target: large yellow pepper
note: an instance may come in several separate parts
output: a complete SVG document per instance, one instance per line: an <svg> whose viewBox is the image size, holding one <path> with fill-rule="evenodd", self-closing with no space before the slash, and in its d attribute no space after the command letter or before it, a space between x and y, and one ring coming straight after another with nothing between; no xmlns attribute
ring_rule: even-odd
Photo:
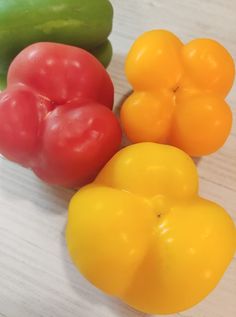
<svg viewBox="0 0 236 317"><path fill-rule="evenodd" d="M136 309L148 313L172 313L181 311L198 303L216 286L233 257L236 247L236 230L232 220L223 208L212 202L199 197L198 192L198 178L195 166L189 156L180 150L171 146L148 143L141 143L127 147L116 154L104 168L93 183L81 189L73 198L69 207L69 217L66 235L68 248L74 262L84 276L98 288L111 295L117 296Z"/></svg>

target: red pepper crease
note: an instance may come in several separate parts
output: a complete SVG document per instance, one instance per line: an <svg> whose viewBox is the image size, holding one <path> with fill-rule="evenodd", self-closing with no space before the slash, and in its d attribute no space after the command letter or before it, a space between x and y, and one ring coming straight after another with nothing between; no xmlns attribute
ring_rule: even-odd
<svg viewBox="0 0 236 317"><path fill-rule="evenodd" d="M99 171L118 149L121 141L121 131L118 121L112 111L114 92L112 81L103 66L89 53L76 47L52 43L36 43L23 50L13 61L8 72L8 88L0 94L0 153L9 159L31 169L43 180L49 183L69 187L78 187L92 181Z"/></svg>

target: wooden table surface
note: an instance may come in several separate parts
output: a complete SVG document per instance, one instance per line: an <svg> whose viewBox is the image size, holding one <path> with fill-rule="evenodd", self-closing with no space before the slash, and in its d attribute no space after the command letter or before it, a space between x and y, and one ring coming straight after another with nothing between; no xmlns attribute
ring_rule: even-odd
<svg viewBox="0 0 236 317"><path fill-rule="evenodd" d="M127 307L115 299L105 296L85 281L72 265L65 246L64 233L67 215L67 205L73 192L62 188L52 188L41 182L29 171L14 164L0 157L0 317L135 317L146 316ZM159 28L169 29L181 37L184 42L197 37L208 37L217 39L227 47L236 60L236 0L188 0L183 1L171 0L112 0L115 11L113 32L111 38L114 49L114 57L109 69L115 85L117 106L130 88L126 81L123 70L125 56L133 40L142 32L150 29ZM200 178L200 189L203 196L219 203L227 209L236 222L236 91L234 87L228 99L232 107L235 123L230 136L224 147L217 153L199 160L198 167ZM218 286L204 301L194 308L174 316L197 317L236 317L236 258L234 258L224 277Z"/></svg>

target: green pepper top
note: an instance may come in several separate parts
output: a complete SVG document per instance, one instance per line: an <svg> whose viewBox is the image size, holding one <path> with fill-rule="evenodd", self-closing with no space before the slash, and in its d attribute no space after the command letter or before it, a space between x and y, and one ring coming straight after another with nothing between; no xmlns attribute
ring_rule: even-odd
<svg viewBox="0 0 236 317"><path fill-rule="evenodd" d="M0 77L5 75L12 60L22 49L33 43L37 42L46 41L62 43L81 47L95 53L103 64L107 66L110 60L112 52L110 43L107 39L111 31L112 27L113 9L109 0L33 0L0 0Z"/></svg>

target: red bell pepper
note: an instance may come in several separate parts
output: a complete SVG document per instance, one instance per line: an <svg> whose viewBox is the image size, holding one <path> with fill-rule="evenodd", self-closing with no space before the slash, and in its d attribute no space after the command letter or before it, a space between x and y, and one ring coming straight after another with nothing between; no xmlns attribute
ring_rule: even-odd
<svg viewBox="0 0 236 317"><path fill-rule="evenodd" d="M121 140L121 131L118 121L112 111L114 92L112 81L103 66L89 53L76 47L52 43L36 43L23 50L14 60L9 68L7 89L0 94L0 152L7 158L33 170L41 179L49 183L71 187L84 185L92 180L103 166L113 155L118 150Z"/></svg>

